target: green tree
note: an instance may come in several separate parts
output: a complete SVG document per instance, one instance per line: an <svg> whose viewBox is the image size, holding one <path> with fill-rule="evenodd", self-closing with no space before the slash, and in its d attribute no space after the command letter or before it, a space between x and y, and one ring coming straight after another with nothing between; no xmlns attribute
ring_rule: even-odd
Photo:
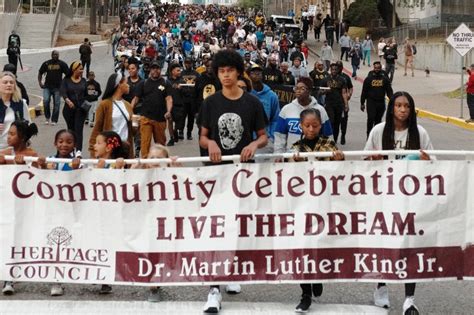
<svg viewBox="0 0 474 315"><path fill-rule="evenodd" d="M263 0L239 0L238 6L248 9L249 8L254 8L257 10L261 10L263 7Z"/></svg>
<svg viewBox="0 0 474 315"><path fill-rule="evenodd" d="M357 0L352 3L343 18L350 21L350 25L370 28L372 25L372 21L379 19L380 15L377 6L377 0Z"/></svg>

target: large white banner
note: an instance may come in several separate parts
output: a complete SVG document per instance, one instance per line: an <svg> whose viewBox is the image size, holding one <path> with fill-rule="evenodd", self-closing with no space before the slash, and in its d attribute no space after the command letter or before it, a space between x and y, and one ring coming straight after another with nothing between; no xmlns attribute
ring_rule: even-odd
<svg viewBox="0 0 474 315"><path fill-rule="evenodd" d="M401 282L440 279L460 279L474 277L473 173L473 166L467 161L347 161L343 162L317 162L227 165L197 168L163 168L148 170L87 169L68 172L41 170L24 166L0 166L0 280L80 283L101 283L155 285L174 285L194 283L265 282L385 281Z"/></svg>

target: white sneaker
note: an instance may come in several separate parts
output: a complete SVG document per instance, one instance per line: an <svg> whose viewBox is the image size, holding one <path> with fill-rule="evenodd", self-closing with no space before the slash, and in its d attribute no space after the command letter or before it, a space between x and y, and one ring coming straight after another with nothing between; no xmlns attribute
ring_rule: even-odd
<svg viewBox="0 0 474 315"><path fill-rule="evenodd" d="M61 285L53 285L51 288L51 296L62 296L64 294L64 290Z"/></svg>
<svg viewBox="0 0 474 315"><path fill-rule="evenodd" d="M234 283L226 285L226 293L231 294L237 294L241 293L241 288L240 284L237 284Z"/></svg>
<svg viewBox="0 0 474 315"><path fill-rule="evenodd" d="M390 308L390 304L389 299L388 290L387 286L381 286L374 291L374 305L379 307L386 308Z"/></svg>
<svg viewBox="0 0 474 315"><path fill-rule="evenodd" d="M211 288L209 292L207 302L203 310L204 313L217 313L220 311L221 307L222 296L218 288Z"/></svg>
<svg viewBox="0 0 474 315"><path fill-rule="evenodd" d="M5 282L4 283L4 287L3 285L2 293L5 295L11 295L15 293L15 291L13 287L13 282L7 281Z"/></svg>
<svg viewBox="0 0 474 315"><path fill-rule="evenodd" d="M414 300L414 296L407 296L405 300L403 306L403 314L406 315L419 315L419 311L415 304Z"/></svg>
<svg viewBox="0 0 474 315"><path fill-rule="evenodd" d="M50 123L49 119L48 121L47 119L44 123L45 125L49 125Z"/></svg>
<svg viewBox="0 0 474 315"><path fill-rule="evenodd" d="M57 123L55 122L51 122L50 125L52 126L56 126Z"/></svg>

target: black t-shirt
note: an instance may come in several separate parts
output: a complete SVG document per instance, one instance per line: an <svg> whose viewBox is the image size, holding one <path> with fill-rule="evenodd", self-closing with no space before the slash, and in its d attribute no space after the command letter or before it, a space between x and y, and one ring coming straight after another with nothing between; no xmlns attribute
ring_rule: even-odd
<svg viewBox="0 0 474 315"><path fill-rule="evenodd" d="M324 87L331 87L330 91L326 95L326 106L344 107L344 100L342 96L342 90L347 87L347 83L345 79L339 75L334 76L336 77L329 76L323 80L322 85Z"/></svg>
<svg viewBox="0 0 474 315"><path fill-rule="evenodd" d="M215 141L221 150L222 155L237 155L241 153L242 149L251 143L254 139L254 132L265 128L265 115L263 106L257 98L246 92L237 100L231 100L227 98L219 91L204 100L201 111L201 126L209 130L208 138Z"/></svg>
<svg viewBox="0 0 474 315"><path fill-rule="evenodd" d="M87 81L83 78L77 83L73 81L70 77L63 79L61 86L60 93L63 99L69 98L73 102L76 107L80 107L80 106L84 101L86 97L87 93ZM69 110L68 105L64 109Z"/></svg>
<svg viewBox="0 0 474 315"><path fill-rule="evenodd" d="M142 79L138 77L138 80L134 82L132 80L130 77L128 77L127 82L129 86L129 93L125 95L123 95L123 99L130 103L131 103L133 99L137 94L137 88L142 81L143 81ZM140 101L141 103L141 100Z"/></svg>
<svg viewBox="0 0 474 315"><path fill-rule="evenodd" d="M193 85L194 83L194 86L186 86L182 87L183 94L184 100L185 102L190 103L196 102L196 97L197 81L200 76L200 74L194 70L190 69L191 70L184 70L182 71L181 76L187 85L188 84Z"/></svg>
<svg viewBox="0 0 474 315"><path fill-rule="evenodd" d="M346 87L348 90L353 88L352 80L349 75L348 75L345 73L340 73L340 74L346 81Z"/></svg>
<svg viewBox="0 0 474 315"><path fill-rule="evenodd" d="M137 95L142 101L142 115L152 120L162 122L166 121L164 115L167 111L166 102L166 97L171 95L171 85L163 78L161 77L157 80L148 79L140 82L136 89Z"/></svg>
<svg viewBox="0 0 474 315"><path fill-rule="evenodd" d="M42 75L46 73L45 83L44 84L46 88L60 88L63 76L64 73L65 77L69 72L69 68L66 63L60 60L56 61L52 59L44 62L41 66L39 70L39 74Z"/></svg>
<svg viewBox="0 0 474 315"><path fill-rule="evenodd" d="M184 104L183 91L181 86L180 88L180 84L184 84L185 83L184 79L181 78L183 77L179 77L175 79L168 77L168 81L172 88L171 89L171 93L173 100L173 106L178 105L182 105Z"/></svg>
<svg viewBox="0 0 474 315"><path fill-rule="evenodd" d="M329 76L328 72L326 71L325 71L314 70L310 72L309 75L313 81L314 85L312 86L316 87L320 87L322 84L323 80Z"/></svg>

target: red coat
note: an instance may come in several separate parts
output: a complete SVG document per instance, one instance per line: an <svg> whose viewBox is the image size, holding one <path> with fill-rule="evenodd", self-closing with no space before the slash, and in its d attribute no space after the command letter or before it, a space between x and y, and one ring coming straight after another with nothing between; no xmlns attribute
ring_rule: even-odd
<svg viewBox="0 0 474 315"><path fill-rule="evenodd" d="M474 94L474 72L470 71L467 72L470 74L469 77L467 84L466 92L470 94Z"/></svg>

